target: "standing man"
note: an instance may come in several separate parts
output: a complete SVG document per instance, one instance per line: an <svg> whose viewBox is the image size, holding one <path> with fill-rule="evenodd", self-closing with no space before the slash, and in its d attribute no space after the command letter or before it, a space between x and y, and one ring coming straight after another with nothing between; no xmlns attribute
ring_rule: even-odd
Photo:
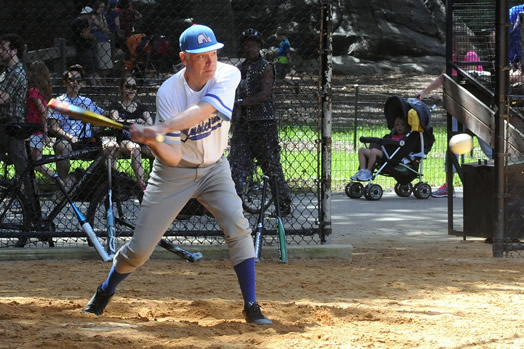
<svg viewBox="0 0 524 349"><path fill-rule="evenodd" d="M9 134L4 126L10 123L21 123L26 122L26 103L28 88L27 76L22 63L22 59L25 51L25 45L23 39L19 36L15 34L5 34L0 39L0 57L7 68L0 75L0 149L3 153L7 152L9 160L14 164L16 173L19 175L23 173L26 168L28 162L28 158L24 139ZM27 180L23 184L26 190L31 184L29 180L29 176L26 176Z"/></svg>
<svg viewBox="0 0 524 349"><path fill-rule="evenodd" d="M270 179L273 198L276 194L275 185L278 185L280 214L284 216L291 214L291 195L285 179L281 164L279 139L278 134L278 127L274 112L273 97L272 89L275 81L273 65L261 56L260 51L263 43L261 33L251 27L243 32L241 38L241 45L245 59L239 66L241 73L241 81L237 93L237 100L234 113L235 117L233 127L230 156L232 177L238 194L242 195L246 183L245 179L253 170L253 158L256 158L265 175Z"/></svg>
<svg viewBox="0 0 524 349"><path fill-rule="evenodd" d="M101 315L116 290L117 285L138 267L147 261L165 232L189 199L196 198L213 214L224 233L230 252L230 258L236 272L244 300L244 316L247 322L262 325L272 324L270 320L263 315L256 300L255 267L255 252L248 221L243 215L241 201L236 193L228 162L223 153L227 145L229 128L236 88L240 80L239 69L217 61L217 50L224 46L218 42L212 29L203 25L193 25L180 35L180 58L185 68L164 82L157 92L157 112L156 125L147 127L135 125L131 126L131 136L134 141L148 145L156 156L150 177L133 238L118 251L107 279L97 289L95 293L83 312ZM166 143L156 143L155 138L158 133L166 135Z"/></svg>

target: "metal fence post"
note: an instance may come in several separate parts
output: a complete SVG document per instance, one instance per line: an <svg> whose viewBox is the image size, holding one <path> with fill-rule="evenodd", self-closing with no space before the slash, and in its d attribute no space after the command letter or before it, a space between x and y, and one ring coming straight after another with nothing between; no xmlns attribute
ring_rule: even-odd
<svg viewBox="0 0 524 349"><path fill-rule="evenodd" d="M495 98L497 105L497 111L495 114L495 150L494 158L495 164L495 210L492 252L494 257L503 257L504 243L504 223L505 166L504 131L504 121L508 119L508 110L507 89L509 80L508 53L508 0L497 1L496 16L496 55L495 59L496 63L496 75Z"/></svg>
<svg viewBox="0 0 524 349"><path fill-rule="evenodd" d="M353 146L353 150L356 151L357 149L357 127L359 111L359 106L358 108L359 100L359 86L357 83L355 86L354 84L355 92L354 113L354 125Z"/></svg>
<svg viewBox="0 0 524 349"><path fill-rule="evenodd" d="M327 237L332 233L331 220L331 166L332 126L332 38L332 1L328 0L323 0L321 8L321 24L320 47L319 53L321 62L320 67L321 87L320 106L322 122L321 133L321 145L322 149L321 158L321 183L320 224L321 242L324 243L328 242Z"/></svg>

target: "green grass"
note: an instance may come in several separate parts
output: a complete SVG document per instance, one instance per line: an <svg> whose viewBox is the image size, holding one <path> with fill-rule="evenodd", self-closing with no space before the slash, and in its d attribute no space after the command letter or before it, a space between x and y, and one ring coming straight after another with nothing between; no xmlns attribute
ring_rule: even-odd
<svg viewBox="0 0 524 349"><path fill-rule="evenodd" d="M280 131L280 139L284 145L282 150L281 159L285 176L293 189L300 191L315 188L318 182L320 165L319 166L318 133L315 125L307 125L283 127ZM331 171L332 191L343 191L350 178L358 168L358 158L354 146L354 140L357 139L356 145L357 149L366 145L357 140L361 136L382 137L389 131L384 127L374 125L364 126L357 127L356 135L352 127L341 128L337 127L332 134ZM435 126L434 133L436 140L432 150L424 162L424 176L423 180L433 186L439 186L445 182L444 161L447 140L445 127ZM475 147L473 153L464 156L464 163L473 162L485 158L480 149L475 138ZM131 168L129 159L119 159L117 166L118 170L125 173L134 178L134 173ZM387 189L393 188L395 184L394 179L380 175L375 182ZM71 163L71 172L76 168L87 168L90 162L74 160ZM8 177L12 177L14 173L14 166L8 166ZM454 186L462 186L459 176L455 176ZM41 174L37 173L37 178L44 183L49 182ZM144 159L143 163L147 173L149 166L148 160ZM44 154L52 154L51 148L45 148ZM55 163L47 164L51 169L56 170ZM413 183L417 182L416 178Z"/></svg>

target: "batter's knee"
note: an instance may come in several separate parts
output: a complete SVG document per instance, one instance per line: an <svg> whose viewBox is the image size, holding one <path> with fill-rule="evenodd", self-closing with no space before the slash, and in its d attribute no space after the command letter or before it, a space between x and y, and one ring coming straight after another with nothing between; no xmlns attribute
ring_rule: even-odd
<svg viewBox="0 0 524 349"><path fill-rule="evenodd" d="M118 251L115 257L115 267L116 271L122 274L126 274L132 272L139 267L149 260L152 252L148 253L135 251L127 244Z"/></svg>
<svg viewBox="0 0 524 349"><path fill-rule="evenodd" d="M253 240L250 233L245 235L238 237L234 239L226 239L226 243L228 244L229 250L230 259L233 265L234 266L242 262L247 259L255 258L256 257Z"/></svg>

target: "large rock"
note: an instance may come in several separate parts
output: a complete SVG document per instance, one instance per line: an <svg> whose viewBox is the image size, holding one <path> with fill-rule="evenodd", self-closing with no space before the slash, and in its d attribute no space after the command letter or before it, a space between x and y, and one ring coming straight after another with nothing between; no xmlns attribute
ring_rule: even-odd
<svg viewBox="0 0 524 349"><path fill-rule="evenodd" d="M441 0L391 0L387 1L375 0L344 0L345 8L335 8L335 16L333 40L334 44L334 55L347 55L370 60L378 60L394 56L445 56L445 7Z"/></svg>

